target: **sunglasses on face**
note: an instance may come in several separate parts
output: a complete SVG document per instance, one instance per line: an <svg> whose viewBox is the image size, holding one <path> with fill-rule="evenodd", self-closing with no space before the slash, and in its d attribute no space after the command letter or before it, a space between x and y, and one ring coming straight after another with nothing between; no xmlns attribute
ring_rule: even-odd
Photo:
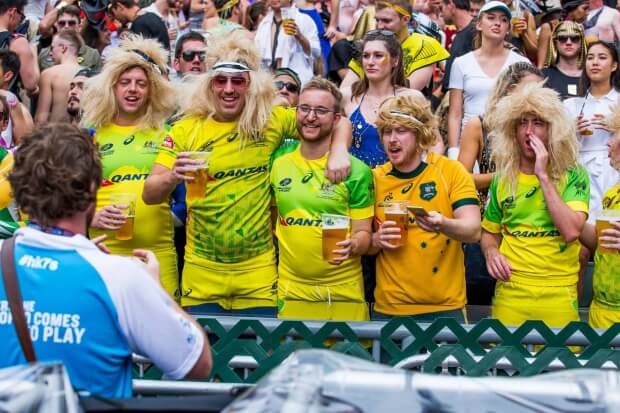
<svg viewBox="0 0 620 413"><path fill-rule="evenodd" d="M194 60L197 55L198 57L200 62L204 62L205 61L206 53L203 51L199 51L187 50L189 51L184 51L181 56L184 61L189 62L193 61Z"/></svg>
<svg viewBox="0 0 620 413"><path fill-rule="evenodd" d="M73 27L77 26L77 21L71 20L59 20L55 23L60 27L62 28L65 27Z"/></svg>
<svg viewBox="0 0 620 413"><path fill-rule="evenodd" d="M217 87L222 88L226 87L229 81L233 87L237 89L245 87L248 83L248 81L245 77L241 76L234 76L230 77L222 75L218 75L213 78L213 84Z"/></svg>
<svg viewBox="0 0 620 413"><path fill-rule="evenodd" d="M573 43L579 43L581 39L581 36L577 35L561 35L556 37L556 40L561 43L565 43L569 40Z"/></svg>
<svg viewBox="0 0 620 413"><path fill-rule="evenodd" d="M286 88L287 91L291 93L298 93L299 88L296 84L282 81L275 81L274 84L276 88L278 91L284 88Z"/></svg>

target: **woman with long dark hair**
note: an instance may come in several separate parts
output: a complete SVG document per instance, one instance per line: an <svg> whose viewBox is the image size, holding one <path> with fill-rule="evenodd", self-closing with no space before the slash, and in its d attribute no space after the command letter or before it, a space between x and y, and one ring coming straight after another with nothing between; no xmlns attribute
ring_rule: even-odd
<svg viewBox="0 0 620 413"><path fill-rule="evenodd" d="M387 156L381 143L375 123L379 107L383 101L390 97L406 94L414 94L424 98L419 92L407 88L402 65L402 48L396 36L388 31L374 30L367 33L362 42L360 64L364 72L364 76L351 86L342 89L343 97L343 107L346 115L350 118L353 128L353 139L351 149L353 155L364 162L372 168L387 162Z"/></svg>

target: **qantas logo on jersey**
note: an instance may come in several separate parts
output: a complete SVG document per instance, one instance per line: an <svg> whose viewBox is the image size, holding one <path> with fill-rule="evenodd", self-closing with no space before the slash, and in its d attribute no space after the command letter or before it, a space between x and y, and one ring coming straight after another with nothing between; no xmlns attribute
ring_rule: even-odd
<svg viewBox="0 0 620 413"><path fill-rule="evenodd" d="M219 179L237 177L262 173L267 173L269 168L265 165L263 166L252 167L240 169L236 169L225 171L220 171L214 174L214 179Z"/></svg>
<svg viewBox="0 0 620 413"><path fill-rule="evenodd" d="M509 235L516 237L530 238L531 237L556 237L560 236L560 232L558 230L542 231L520 231L516 230L518 231L509 232Z"/></svg>
<svg viewBox="0 0 620 413"><path fill-rule="evenodd" d="M22 256L19 260L19 265L23 267L27 267L33 269L39 269L44 270L55 271L58 269L59 263L58 261L48 257L32 256L27 254Z"/></svg>
<svg viewBox="0 0 620 413"><path fill-rule="evenodd" d="M279 215L279 220L281 225L286 226L303 226L316 227L320 227L322 223L322 219L300 218L293 217L289 217L285 218Z"/></svg>
<svg viewBox="0 0 620 413"><path fill-rule="evenodd" d="M148 172L144 174L130 174L120 175L120 174L112 176L111 178L102 180L101 186L103 187L110 186L116 183L127 181L137 181L146 180L149 175Z"/></svg>

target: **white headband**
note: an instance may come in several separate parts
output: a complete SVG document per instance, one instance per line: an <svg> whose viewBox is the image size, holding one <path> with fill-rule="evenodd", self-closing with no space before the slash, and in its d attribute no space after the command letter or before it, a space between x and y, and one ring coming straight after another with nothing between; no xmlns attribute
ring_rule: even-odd
<svg viewBox="0 0 620 413"><path fill-rule="evenodd" d="M237 73L250 72L251 70L245 63L239 62L229 61L226 61L215 64L210 71L214 72Z"/></svg>
<svg viewBox="0 0 620 413"><path fill-rule="evenodd" d="M390 111L389 113L394 116L405 118L419 125L423 126L425 124L419 120L412 115L404 112L398 111Z"/></svg>

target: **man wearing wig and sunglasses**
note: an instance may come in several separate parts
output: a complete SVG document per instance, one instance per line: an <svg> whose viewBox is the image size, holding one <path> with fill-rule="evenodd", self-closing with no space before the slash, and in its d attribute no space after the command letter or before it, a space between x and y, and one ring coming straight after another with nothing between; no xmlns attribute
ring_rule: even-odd
<svg viewBox="0 0 620 413"><path fill-rule="evenodd" d="M275 316L277 279L270 210L271 200L269 177L269 166L272 155L285 139L297 138L295 109L272 105L276 96L272 76L259 70L260 58L251 40L237 31L210 44L207 53L207 62L216 62L200 80L183 109L184 117L173 126L170 137L162 145L154 166L145 184L143 199L149 205L166 201L177 184L184 182L195 196L187 198L188 215L185 260L183 271L181 304L193 311L215 314ZM335 127L328 164L328 177L336 181L345 180L350 168L348 149L351 133L351 123L343 119ZM210 153L205 156L196 152Z"/></svg>
<svg viewBox="0 0 620 413"><path fill-rule="evenodd" d="M547 58L543 72L547 79L546 86L553 89L559 93L562 100L578 96L578 88L582 72L587 47L582 25L571 21L564 21L556 26L551 36Z"/></svg>
<svg viewBox="0 0 620 413"><path fill-rule="evenodd" d="M287 106L296 107L298 103L301 85L301 81L297 75L292 69L286 68L279 68L274 73L274 84L277 94L284 99L288 103Z"/></svg>

